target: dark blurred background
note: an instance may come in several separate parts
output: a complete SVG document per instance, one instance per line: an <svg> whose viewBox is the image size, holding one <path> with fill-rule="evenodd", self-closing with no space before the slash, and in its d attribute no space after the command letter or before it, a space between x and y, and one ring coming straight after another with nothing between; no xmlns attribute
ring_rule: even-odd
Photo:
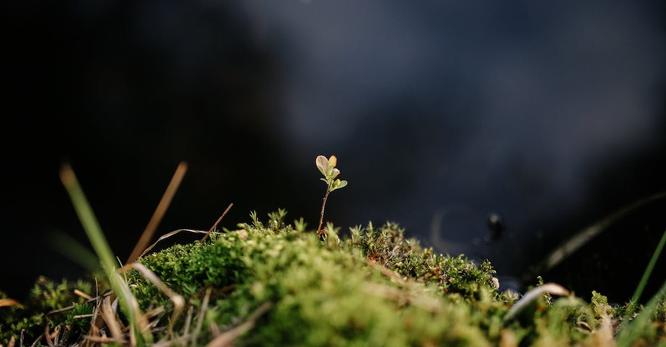
<svg viewBox="0 0 666 347"><path fill-rule="evenodd" d="M101 1L7 1L2 6L2 161L0 288L20 298L39 273L55 278L79 276L84 270L56 250L51 235L68 234L87 245L81 228L56 173L64 161L72 163L115 252L124 260L142 231L179 161L186 160L191 167L157 234L183 227L207 229L230 201L236 204L223 224L231 228L255 209L261 214L286 207L292 219L303 215L312 227L317 221L323 186L314 165L315 155L336 153L349 187L332 195L326 217L343 227L393 219L407 228L409 234L440 251L492 260L507 288L532 283L530 269L567 238L626 205L666 189L666 4L662 1L600 1L540 3L529 1L224 1L207 0ZM658 199L617 222L553 270L541 272L546 281L561 282L585 297L594 288L608 294L613 302L629 298L666 224L666 203ZM664 281L666 264L662 259L649 285L652 291ZM488 228L490 214L501 217L501 225Z"/></svg>

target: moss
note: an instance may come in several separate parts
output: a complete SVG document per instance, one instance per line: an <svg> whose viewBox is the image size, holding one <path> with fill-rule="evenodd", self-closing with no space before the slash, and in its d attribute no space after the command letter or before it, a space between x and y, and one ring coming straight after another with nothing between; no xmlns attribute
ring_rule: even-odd
<svg viewBox="0 0 666 347"><path fill-rule="evenodd" d="M71 282L67 281L53 282L41 276L35 283L23 305L4 308L0 309L0 344L5 343L13 336L19 337L23 333L24 339L31 342L44 332L47 325L51 330L61 324L68 327L68 334L78 336L82 334L89 325L89 320L77 318L77 316L90 314L94 307L83 298L74 295L73 290L78 289L87 293L91 292L91 281L81 281ZM61 312L53 312L71 306L72 309ZM5 293L0 293L0 298L6 298Z"/></svg>
<svg viewBox="0 0 666 347"><path fill-rule="evenodd" d="M594 293L590 304L572 296L558 299L543 296L519 319L505 321L503 317L517 299L516 293L499 291L496 287L495 271L487 261L476 264L463 256L445 256L420 246L416 240L406 238L402 229L395 224L351 228L343 238L332 224L324 228L325 240L321 240L314 231L307 231L302 220L289 224L285 222L286 211L273 212L264 223L253 212L250 223L240 224L237 230L214 233L207 241L173 246L139 260L172 289L185 297L190 314L182 315L175 323L176 336L170 336L166 328L172 307L170 300L134 271L126 272L126 279L144 312L161 307L165 312L152 318L157 320L156 340L196 335L196 343L202 345L212 340L215 329L226 331L252 319L251 333L243 334L235 341L235 345L368 346L418 346L563 345L580 344L595 345L604 317L619 320L623 309L611 307L600 293ZM68 342L73 343L79 339L90 321L72 318L93 310L83 299L70 294L73 289L91 288L90 283L46 282L37 285L24 309L10 308L0 310L0 344L23 331L34 338L44 331L44 325L68 327L71 332ZM665 343L663 302L653 318L650 334L644 334L647 344ZM208 301L199 333L194 335L204 301ZM45 315L48 311L67 306L76 303L74 308L59 314ZM267 308L264 313L252 318L257 308Z"/></svg>

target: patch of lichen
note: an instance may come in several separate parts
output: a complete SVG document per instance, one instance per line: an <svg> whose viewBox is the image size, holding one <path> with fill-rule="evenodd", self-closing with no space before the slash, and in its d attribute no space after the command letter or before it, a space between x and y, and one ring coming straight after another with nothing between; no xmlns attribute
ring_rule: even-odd
<svg viewBox="0 0 666 347"><path fill-rule="evenodd" d="M238 229L212 234L206 241L174 246L141 258L140 262L155 273L166 285L186 298L191 324L186 324L188 314L181 315L174 325L175 336L198 336L195 343L204 345L214 337L209 326L215 326L222 332L248 320L259 307L271 307L257 318L252 330L235 341L235 345L368 346L451 346L530 345L549 346L572 345L602 346L608 335L608 322L619 323L623 314L622 308L611 307L602 295L594 292L591 304L572 296L558 299L542 296L514 319L506 321L504 317L517 298L517 293L498 291L493 269L488 262L476 264L463 256L452 257L438 254L405 237L403 230L395 224L351 228L347 236L341 237L333 224L326 227L323 241L312 231L308 231L302 220L289 224L285 223L285 211L277 211L263 223L252 213L250 223L239 224ZM74 325L88 320L73 320L75 310L47 316L46 312L76 303L85 306L84 300L70 294L74 287L85 290L86 283L54 284L46 281L26 304L26 309L12 308L0 310L0 344L24 330L32 335L44 332L44 325L69 327L80 336L84 327ZM175 338L166 329L172 308L170 300L133 270L124 275L144 313L160 307L165 310L157 319L156 341ZM640 342L649 345L666 342L664 327L666 305L662 302ZM200 332L194 334L207 292L209 296Z"/></svg>

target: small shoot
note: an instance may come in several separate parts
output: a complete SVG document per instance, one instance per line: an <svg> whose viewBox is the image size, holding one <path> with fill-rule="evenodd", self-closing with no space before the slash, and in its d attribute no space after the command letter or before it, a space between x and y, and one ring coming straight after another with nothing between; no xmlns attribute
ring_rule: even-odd
<svg viewBox="0 0 666 347"><path fill-rule="evenodd" d="M340 228L335 227L333 223L329 222L328 222L326 226L323 230L324 235L325 235L327 245L330 247L337 247L340 243L341 241L338 235L340 230Z"/></svg>
<svg viewBox="0 0 666 347"><path fill-rule="evenodd" d="M349 183L345 180L339 179L340 170L336 168L337 162L337 158L333 155L328 158L322 155L317 156L315 163L317 167L323 176L323 178L319 178L326 183L327 187L322 201L322 205L320 214L320 218L317 230L317 235L321 238L325 238L325 232L322 228L324 220L325 209L329 194L333 191L343 188Z"/></svg>
<svg viewBox="0 0 666 347"><path fill-rule="evenodd" d="M294 220L293 225L294 225L294 229L299 232L305 232L307 227L307 223L305 221L302 217L297 220Z"/></svg>

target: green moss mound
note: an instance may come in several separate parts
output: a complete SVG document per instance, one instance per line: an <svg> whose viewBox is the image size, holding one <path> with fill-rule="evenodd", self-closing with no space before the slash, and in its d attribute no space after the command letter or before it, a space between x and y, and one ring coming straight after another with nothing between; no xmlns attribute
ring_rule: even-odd
<svg viewBox="0 0 666 347"><path fill-rule="evenodd" d="M155 343L170 342L176 345L205 345L214 340L220 347L226 342L239 346L295 345L302 346L502 346L534 345L543 346L575 345L604 346L611 342L625 312L609 305L601 294L595 293L591 304L572 296L556 299L544 295L509 321L504 317L519 297L516 293L498 291L493 269L488 262L477 264L462 256L453 257L437 254L412 239L406 239L403 230L395 224L351 228L344 238L331 224L326 229L326 237L323 241L312 231L306 231L303 221L286 224L284 210L269 214L268 222L262 223L253 213L251 223L239 225L237 230L214 233L206 241L174 246L139 260L169 287L187 300L184 312L170 325L173 307L169 298L134 270L125 273L126 280L151 326ZM104 292L103 283L95 287L92 282L62 283L56 284L41 280L23 307L0 307L0 344L22 336L25 344L46 344L43 334L48 326L50 333L59 328L59 343L65 345L83 342L89 331L96 302L73 295L74 288L89 293ZM666 344L666 306L662 301L660 308L641 331L635 342L642 345ZM102 323L99 327L106 336L111 336Z"/></svg>

